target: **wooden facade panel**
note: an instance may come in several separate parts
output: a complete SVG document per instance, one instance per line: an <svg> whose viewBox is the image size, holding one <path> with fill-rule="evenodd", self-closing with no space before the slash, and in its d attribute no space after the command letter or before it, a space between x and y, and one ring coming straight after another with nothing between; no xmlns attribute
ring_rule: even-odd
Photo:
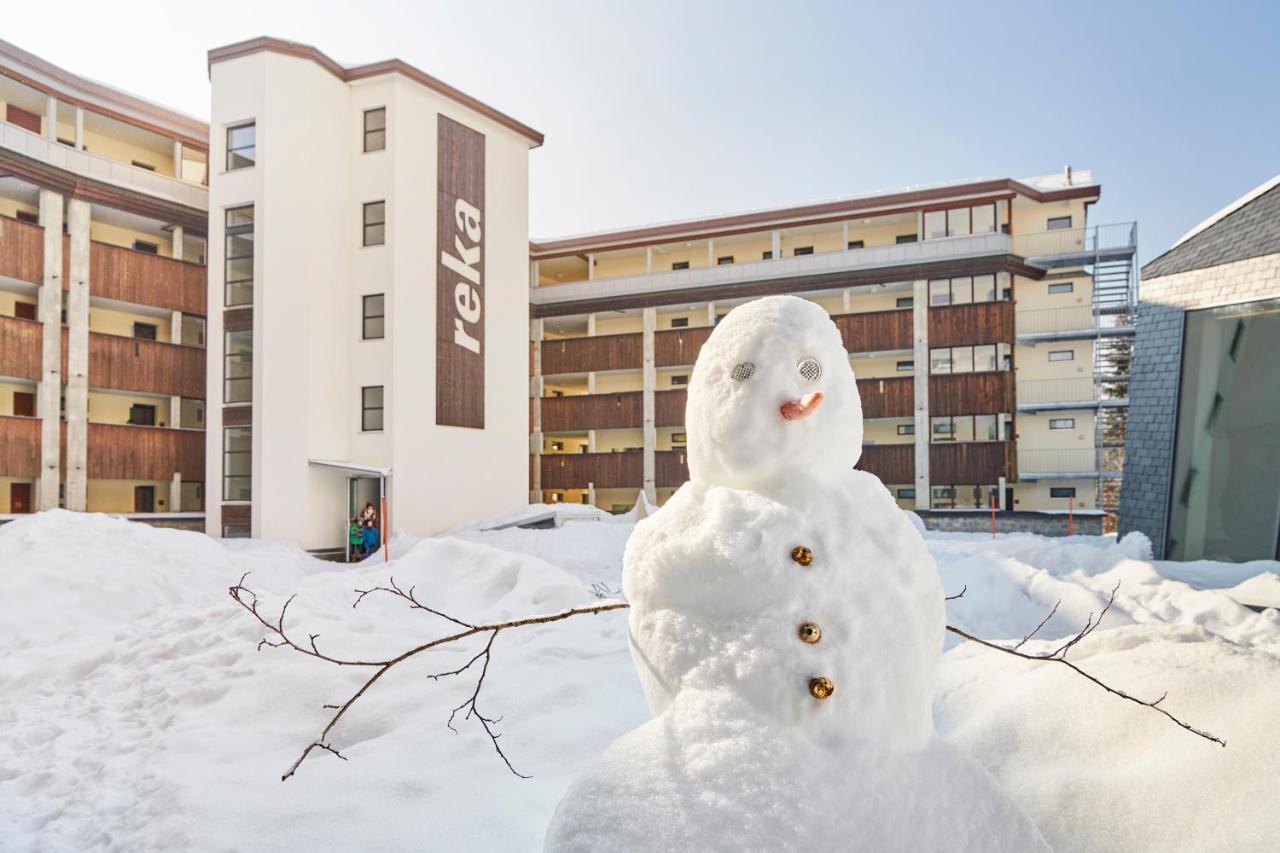
<svg viewBox="0 0 1280 853"><path fill-rule="evenodd" d="M595 371L629 369L637 369L642 366L643 352L642 334L638 333L563 339L551 339L542 341L542 375L549 375Z"/></svg>
<svg viewBox="0 0 1280 853"><path fill-rule="evenodd" d="M846 350L852 353L911 349L913 345L912 309L897 309L893 310L832 316L841 333Z"/></svg>
<svg viewBox="0 0 1280 853"><path fill-rule="evenodd" d="M11 317L0 317L0 375L39 381L42 373L42 351L43 327L41 323L35 321Z"/></svg>
<svg viewBox="0 0 1280 853"><path fill-rule="evenodd" d="M94 296L162 308L207 317L207 301L206 266L173 259L110 244L95 241L90 243L90 293ZM63 288L69 287L70 239L64 236L63 259Z"/></svg>
<svg viewBox="0 0 1280 853"><path fill-rule="evenodd" d="M576 430L641 428L643 421L643 392L633 392L541 398L542 432L552 432Z"/></svg>
<svg viewBox="0 0 1280 853"><path fill-rule="evenodd" d="M247 504L223 504L221 511L222 524L242 524L246 525L251 523L251 505Z"/></svg>
<svg viewBox="0 0 1280 853"><path fill-rule="evenodd" d="M640 488L643 480L643 454L640 450L612 453L546 454L541 457L541 484L543 489L585 488L591 483L597 488Z"/></svg>
<svg viewBox="0 0 1280 853"><path fill-rule="evenodd" d="M932 485L993 485L1003 476L1011 480L1016 479L1014 442L973 442L935 443L930 445L930 479Z"/></svg>
<svg viewBox="0 0 1280 853"><path fill-rule="evenodd" d="M676 427L683 426L685 422L685 412L687 400L687 391L683 389L655 391L655 426L660 427Z"/></svg>
<svg viewBox="0 0 1280 853"><path fill-rule="evenodd" d="M169 480L175 472L180 473L184 481L204 482L205 433L201 430L185 430L123 425L89 423L88 428L88 477L95 479Z"/></svg>
<svg viewBox="0 0 1280 853"><path fill-rule="evenodd" d="M1011 413L1015 410L1013 374L1010 370L977 373L932 375L929 380L929 410L931 416Z"/></svg>
<svg viewBox="0 0 1280 853"><path fill-rule="evenodd" d="M6 217L0 217L0 275L38 284L43 281L43 249L44 231L42 227Z"/></svg>
<svg viewBox="0 0 1280 853"><path fill-rule="evenodd" d="M252 424L252 407L247 405L236 405L234 406L225 406L223 409L222 422L223 426L247 426Z"/></svg>
<svg viewBox="0 0 1280 853"><path fill-rule="evenodd" d="M655 451L655 473L656 485L663 488L680 486L689 479L686 450Z"/></svg>
<svg viewBox="0 0 1280 853"><path fill-rule="evenodd" d="M232 309L228 309L223 312L223 325L224 331L234 331L253 330L253 310L251 306Z"/></svg>
<svg viewBox="0 0 1280 853"><path fill-rule="evenodd" d="M904 417L912 417L914 412L914 380L910 377L893 377L889 378L861 379L856 382L861 400L864 419Z"/></svg>
<svg viewBox="0 0 1280 853"><path fill-rule="evenodd" d="M171 395L199 399L206 398L206 351L200 348L98 333L89 333L89 383L91 387Z"/></svg>
<svg viewBox="0 0 1280 853"><path fill-rule="evenodd" d="M677 329L654 332L654 353L656 366L662 367L693 365L703 345L709 337L712 331L711 327Z"/></svg>
<svg viewBox="0 0 1280 853"><path fill-rule="evenodd" d="M39 418L0 416L0 475L12 477L36 477L40 476L41 452L41 422ZM6 505L4 511L9 511Z"/></svg>
<svg viewBox="0 0 1280 853"><path fill-rule="evenodd" d="M884 484L914 484L914 444L897 444L895 445L867 445L863 447L860 459L855 467L873 474Z"/></svg>
<svg viewBox="0 0 1280 853"><path fill-rule="evenodd" d="M1010 301L998 301L971 304L931 307L928 312L928 331L930 347L964 346L1005 342L1012 343L1015 339L1014 303Z"/></svg>

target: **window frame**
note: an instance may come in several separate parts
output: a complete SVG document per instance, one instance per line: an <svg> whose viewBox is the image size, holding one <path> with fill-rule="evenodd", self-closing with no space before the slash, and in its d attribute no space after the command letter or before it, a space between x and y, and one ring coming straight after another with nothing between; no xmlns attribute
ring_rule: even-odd
<svg viewBox="0 0 1280 853"><path fill-rule="evenodd" d="M915 500L916 494L916 489L913 487L901 487L896 490L896 495L898 499L908 500Z"/></svg>
<svg viewBox="0 0 1280 853"><path fill-rule="evenodd" d="M910 423L908 424L900 424L896 425L896 434L900 436L914 436L914 423Z"/></svg>
<svg viewBox="0 0 1280 853"><path fill-rule="evenodd" d="M224 209L224 307L236 307L254 304L254 292L256 273L256 220L253 204L231 206ZM244 279L232 279L233 261L241 261L249 259L249 277ZM232 238L247 238L251 251L246 255L231 255ZM233 215L241 214L248 210L248 224L230 225ZM244 301L233 301L231 297L233 288L237 291L248 289L248 299Z"/></svg>
<svg viewBox="0 0 1280 853"><path fill-rule="evenodd" d="M380 340L385 339L385 320L386 316L385 293L362 295L361 300L362 335L360 340ZM376 314L370 314L370 300L381 299L382 303L380 313ZM381 321L381 330L377 335L370 334L369 325L371 320Z"/></svg>
<svg viewBox="0 0 1280 853"><path fill-rule="evenodd" d="M857 240L851 240L846 243L846 251L865 249L865 240L859 239Z"/></svg>
<svg viewBox="0 0 1280 853"><path fill-rule="evenodd" d="M735 256L731 255L721 256L717 257L717 266L724 265L731 265L735 263Z"/></svg>
<svg viewBox="0 0 1280 853"><path fill-rule="evenodd" d="M1049 491L1049 499L1074 499L1076 496L1076 487L1051 487Z"/></svg>
<svg viewBox="0 0 1280 853"><path fill-rule="evenodd" d="M895 372L914 372L914 359L908 360L897 360L895 366Z"/></svg>
<svg viewBox="0 0 1280 853"><path fill-rule="evenodd" d="M383 432L385 428L385 385L377 386L361 386L361 433ZM369 405L368 393L377 390L379 397L378 405L374 406ZM378 412L378 424L375 428L369 426L370 412Z"/></svg>
<svg viewBox="0 0 1280 853"><path fill-rule="evenodd" d="M364 110L362 114L362 153L374 153L386 150L387 145L386 106L382 105ZM369 120L371 114L381 113L382 117L381 127L370 129ZM381 134L381 144L377 147L370 147L370 137L375 134Z"/></svg>
<svg viewBox="0 0 1280 853"><path fill-rule="evenodd" d="M901 309L914 308L914 296L896 297L896 308Z"/></svg>
<svg viewBox="0 0 1280 853"><path fill-rule="evenodd" d="M673 261L671 267L671 271L681 271L690 269L690 261L685 260L683 261Z"/></svg>
<svg viewBox="0 0 1280 853"><path fill-rule="evenodd" d="M254 167L256 163L256 118L227 125L225 132L226 153L225 164L225 171L229 172ZM248 128L252 129L252 139L248 145L233 146L232 141L233 133ZM237 156L249 162L233 165L233 158ZM247 150L252 152L247 158L242 152Z"/></svg>
<svg viewBox="0 0 1280 853"><path fill-rule="evenodd" d="M222 471L222 498L225 503L242 503L252 501L252 427L248 425L223 426ZM230 474L229 456L243 456L249 459L249 474ZM228 450L229 440L232 433L242 433L248 440L249 450ZM228 485L233 481L244 481L245 497L233 497Z"/></svg>
<svg viewBox="0 0 1280 853"><path fill-rule="evenodd" d="M1069 418L1050 418L1048 426L1049 430L1074 430L1076 427L1074 416Z"/></svg>
<svg viewBox="0 0 1280 853"><path fill-rule="evenodd" d="M813 245L809 245L805 246L798 246L793 248L793 257L804 256L809 256L815 253Z"/></svg>
<svg viewBox="0 0 1280 853"><path fill-rule="evenodd" d="M384 246L386 242L386 199L362 203L362 247L369 247ZM374 221L370 221L370 210L376 207L381 207L381 219ZM380 228L380 236L377 242L370 242L370 228Z"/></svg>
<svg viewBox="0 0 1280 853"><path fill-rule="evenodd" d="M1050 282L1047 287L1047 293L1051 295L1057 294L1074 293L1074 282Z"/></svg>
<svg viewBox="0 0 1280 853"><path fill-rule="evenodd" d="M232 330L224 329L223 354L223 403L229 404L252 403L253 358L253 329L242 329ZM233 335L237 341L248 339L248 360L243 358L244 350L233 351L231 346ZM232 375L232 364L239 365L247 365L248 371L247 375ZM248 387L248 392L241 400L242 393L239 389L233 393L232 388L241 389L245 383Z"/></svg>
<svg viewBox="0 0 1280 853"><path fill-rule="evenodd" d="M1073 215L1064 215L1066 216L1048 217L1046 221L1046 231L1069 230L1073 228Z"/></svg>
<svg viewBox="0 0 1280 853"><path fill-rule="evenodd" d="M689 328L689 317L685 316L681 317L672 317L670 321L670 328Z"/></svg>
<svg viewBox="0 0 1280 853"><path fill-rule="evenodd" d="M1053 363L1057 363L1074 362L1075 350L1049 350L1047 358L1048 362Z"/></svg>
<svg viewBox="0 0 1280 853"><path fill-rule="evenodd" d="M158 341L158 324L134 321L132 325L133 329L132 337L137 340L141 340ZM150 329L149 333L138 334L140 329Z"/></svg>

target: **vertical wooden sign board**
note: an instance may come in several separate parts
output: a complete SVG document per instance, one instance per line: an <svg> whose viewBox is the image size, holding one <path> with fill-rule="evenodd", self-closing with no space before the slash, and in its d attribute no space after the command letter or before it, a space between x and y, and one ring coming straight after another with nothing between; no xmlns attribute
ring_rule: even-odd
<svg viewBox="0 0 1280 853"><path fill-rule="evenodd" d="M484 365L485 347L484 320L485 136L445 116L438 115L438 174L436 309L436 424L484 429Z"/></svg>

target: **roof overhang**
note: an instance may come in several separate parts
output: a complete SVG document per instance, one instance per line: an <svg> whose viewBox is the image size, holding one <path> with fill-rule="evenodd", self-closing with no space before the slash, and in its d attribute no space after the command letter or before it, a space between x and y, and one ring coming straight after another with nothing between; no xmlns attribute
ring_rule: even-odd
<svg viewBox="0 0 1280 853"><path fill-rule="evenodd" d="M309 459L310 465L343 471L352 474L387 478L391 473L391 468L366 465L346 461Z"/></svg>

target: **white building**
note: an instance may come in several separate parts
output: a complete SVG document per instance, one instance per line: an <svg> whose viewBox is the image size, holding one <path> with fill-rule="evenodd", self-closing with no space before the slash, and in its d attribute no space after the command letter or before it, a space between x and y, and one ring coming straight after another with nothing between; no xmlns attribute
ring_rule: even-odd
<svg viewBox="0 0 1280 853"><path fill-rule="evenodd" d="M310 549L341 548L353 506L377 501L384 483L390 526L431 534L467 518L516 509L527 501L528 385L528 151L542 142L541 134L398 60L345 68L311 46L262 38L209 51L212 88L209 211L208 533L288 539Z"/></svg>

